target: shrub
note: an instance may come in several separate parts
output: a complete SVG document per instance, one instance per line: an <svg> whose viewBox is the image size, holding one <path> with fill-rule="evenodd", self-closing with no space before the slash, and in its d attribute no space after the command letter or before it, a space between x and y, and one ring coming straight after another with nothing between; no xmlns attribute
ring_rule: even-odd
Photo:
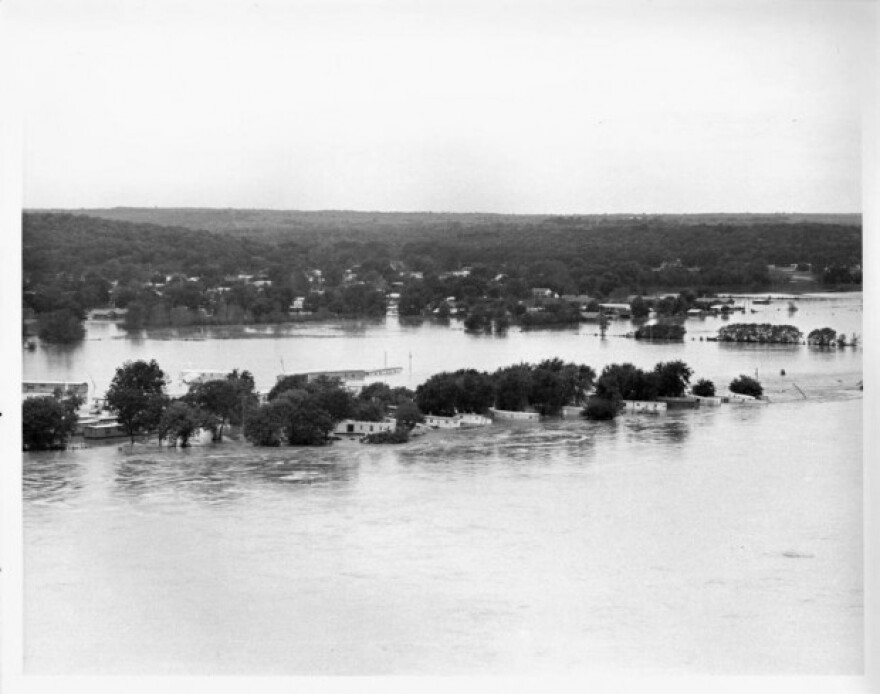
<svg viewBox="0 0 880 694"><path fill-rule="evenodd" d="M641 326L635 334L635 339L662 340L682 340L686 331L684 327L680 325L672 323L660 323L656 324Z"/></svg>
<svg viewBox="0 0 880 694"><path fill-rule="evenodd" d="M760 383L755 379L745 375L741 375L730 383L729 388L731 392L760 398L763 393L763 389Z"/></svg>
<svg viewBox="0 0 880 694"><path fill-rule="evenodd" d="M612 420L617 416L618 408L612 401L604 398L594 398L590 399L582 412L582 416L589 420L595 421Z"/></svg>
<svg viewBox="0 0 880 694"><path fill-rule="evenodd" d="M816 329L809 333L807 339L808 344L819 346L831 346L835 344L838 338L836 331L827 327L826 328Z"/></svg>
<svg viewBox="0 0 880 694"><path fill-rule="evenodd" d="M713 382L706 379L699 379L692 388L693 395L704 397L710 397L715 396L716 390Z"/></svg>
<svg viewBox="0 0 880 694"><path fill-rule="evenodd" d="M362 438L362 442L370 444L395 444L406 443L409 439L409 432L401 427L393 431L386 431L369 434Z"/></svg>

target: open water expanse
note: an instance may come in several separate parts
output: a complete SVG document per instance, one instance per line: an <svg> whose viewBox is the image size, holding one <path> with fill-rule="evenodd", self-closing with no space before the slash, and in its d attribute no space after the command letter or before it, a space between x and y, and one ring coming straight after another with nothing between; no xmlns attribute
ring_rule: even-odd
<svg viewBox="0 0 880 694"><path fill-rule="evenodd" d="M154 333L132 340L109 324L90 324L87 341L70 351L41 347L24 355L25 379L93 380L100 394L125 359L154 358L173 376L184 368L248 368L267 389L280 371L401 366L405 371L388 382L413 387L437 371L468 367L484 369L556 356L595 367L627 360L645 368L678 357L721 386L740 373L758 374L773 402L766 405L733 405L656 415L628 415L608 424L558 420L425 435L403 446L368 446L346 441L322 449L255 449L235 441L183 450L110 446L24 455L25 667L29 674L458 674L565 673L860 674L862 670L862 351L721 344L698 339L715 334L723 319L689 320L684 344L645 344L619 336L633 327L618 321L601 340L593 326L482 337L434 324L402 326L391 317L387 321ZM861 294L797 300L799 311L789 316L782 301L728 321L794 323L805 332L821 326L861 334Z"/></svg>

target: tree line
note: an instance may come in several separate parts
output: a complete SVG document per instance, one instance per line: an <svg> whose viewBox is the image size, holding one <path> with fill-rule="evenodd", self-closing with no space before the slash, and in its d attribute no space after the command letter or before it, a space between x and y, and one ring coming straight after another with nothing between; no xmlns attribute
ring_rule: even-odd
<svg viewBox="0 0 880 694"><path fill-rule="evenodd" d="M379 382L371 383L354 395L338 379L322 376L311 378L304 374L281 376L261 403L251 373L235 369L222 378L192 383L185 395L174 399L166 393L167 376L155 360L129 361L118 367L105 396L106 406L134 444L137 436L154 435L172 445L186 447L199 430L209 431L214 442L222 441L225 426L242 427L244 438L256 446L323 445L329 441L336 426L344 420L394 423L394 428L367 438L369 442L406 442L412 429L428 415L449 417L464 413L487 414L493 409L536 413L545 416L559 415L565 406L581 408L581 414L588 419L612 419L620 410L624 400L652 400L685 395L693 372L682 360L663 362L646 371L628 363L607 365L598 376L591 366L551 358L535 364L519 363L488 372L469 369L435 374L413 391ZM23 438L25 451L64 448L76 429L80 397L64 397L60 391L51 396L27 399L23 403ZM714 384L702 378L692 392L703 395L714 395ZM740 386L733 381L731 391Z"/></svg>

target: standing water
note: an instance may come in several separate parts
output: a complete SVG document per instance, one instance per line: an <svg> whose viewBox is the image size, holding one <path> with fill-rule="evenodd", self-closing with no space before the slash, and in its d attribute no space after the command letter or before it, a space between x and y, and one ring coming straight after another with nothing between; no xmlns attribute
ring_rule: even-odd
<svg viewBox="0 0 880 694"><path fill-rule="evenodd" d="M368 446L346 441L321 449L259 449L234 441L182 450L111 446L24 455L25 591L25 667L28 674L425 674L566 673L859 674L863 671L861 351L726 345L689 338L714 334L719 318L688 325L685 344L643 344L614 334L602 341L589 326L555 332L512 332L505 337L467 335L453 325L323 324L245 333L240 329L194 341L194 332L121 339L112 326L90 326L89 341L69 352L41 349L25 355L25 378L91 378L101 390L124 359L155 357L168 372L186 368L248 368L268 387L284 361L288 371L382 366L383 352L404 369L397 384L413 386L440 369L487 368L556 356L595 367L628 360L642 367L679 357L719 385L757 368L773 402L768 406L732 405L656 415L626 415L613 422L558 420L425 435L403 446ZM803 304L794 319L786 313L777 321L840 329L861 323L861 297Z"/></svg>

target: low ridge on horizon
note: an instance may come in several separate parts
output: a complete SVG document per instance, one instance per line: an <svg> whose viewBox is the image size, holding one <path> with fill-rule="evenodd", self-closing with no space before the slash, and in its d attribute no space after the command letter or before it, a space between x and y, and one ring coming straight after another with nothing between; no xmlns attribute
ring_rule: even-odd
<svg viewBox="0 0 880 694"><path fill-rule="evenodd" d="M182 206L154 206L119 205L110 207L35 207L23 208L23 212L50 213L58 212L73 213L116 211L158 212L163 211L220 212L258 212L312 214L371 214L394 215L433 215L531 217L595 217L599 216L616 217L626 216L649 217L671 216L682 217L732 216L796 216L800 217L833 216L850 217L863 215L863 211L832 211L812 212L790 211L739 211L675 212L670 211L658 212L633 211L621 212L504 212L475 210L467 211L437 210L378 210L347 208L302 209L298 208Z"/></svg>

